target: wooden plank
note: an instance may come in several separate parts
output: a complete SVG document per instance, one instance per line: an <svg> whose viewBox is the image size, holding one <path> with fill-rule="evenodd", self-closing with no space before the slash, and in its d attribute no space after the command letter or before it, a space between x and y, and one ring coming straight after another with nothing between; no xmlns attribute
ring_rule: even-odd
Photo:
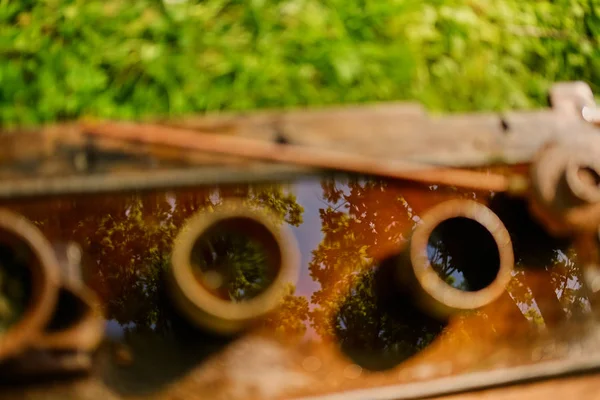
<svg viewBox="0 0 600 400"><path fill-rule="evenodd" d="M576 115L562 113L551 109L502 113L504 114L487 113L428 116L419 106L403 104L389 104L314 111L284 111L278 114L262 114L240 117L227 116L197 117L164 124L171 126L192 129L207 133L218 133L270 141L282 136L291 143L323 149L327 149L390 160L408 160L449 166L464 167L488 165L492 163L517 164L527 162L548 140L570 141L575 137L594 141L600 149L599 128Z"/></svg>
<svg viewBox="0 0 600 400"><path fill-rule="evenodd" d="M374 157L384 160L403 160L458 167L482 166L497 163L515 164L528 162L539 149L550 140L570 142L575 138L591 142L600 150L600 129L576 115L563 113L550 109L499 114L489 113L430 116L418 105L393 103L352 107L311 110L274 111L245 115L211 115L184 119L180 121L160 121L163 125L196 130L200 132L256 139L269 142L285 140L291 143L320 149ZM44 140L36 141L35 134L0 135L0 160L7 162L17 159L50 156L58 144L82 145L82 138L75 125L49 127L43 130ZM159 146L130 145L103 140L96 143L101 148L119 149L136 154L151 154L160 159L181 161L198 165L239 163L239 158L172 150Z"/></svg>
<svg viewBox="0 0 600 400"><path fill-rule="evenodd" d="M102 138L121 140L132 143L159 145L181 149L192 149L213 154L222 154L228 156L238 156L253 160L264 160L309 167L350 172L399 179L410 180L424 183L449 185L477 190L484 190L500 192L508 190L510 186L510 178L503 175L434 166L427 164L399 159L382 159L377 157L333 150L325 150L307 145L282 144L240 137L231 137L215 134L151 124L109 123L87 124L82 128L86 133Z"/></svg>

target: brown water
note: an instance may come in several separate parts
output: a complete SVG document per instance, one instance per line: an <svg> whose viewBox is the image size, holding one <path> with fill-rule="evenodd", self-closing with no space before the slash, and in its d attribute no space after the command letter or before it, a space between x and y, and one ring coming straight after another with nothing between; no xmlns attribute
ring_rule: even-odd
<svg viewBox="0 0 600 400"><path fill-rule="evenodd" d="M302 267L298 283L291 286L278 312L264 319L255 330L286 349L287 360L301 360L293 365L316 380L284 389L296 393L324 393L349 388L413 381L416 377L399 373L423 359L430 365L447 361L449 368L432 370L418 379L428 379L465 370L481 368L489 349L519 348L520 358L513 355L502 357L502 363L531 363L530 345L538 338L552 337L552 332L563 332L573 321L588 320L593 306L585 290L576 252L569 242L552 239L529 217L525 202L489 193L463 192L450 188L420 186L365 179L314 179L285 184L218 186L184 190L29 200L3 204L29 217L52 240L75 241L83 247L86 279L102 300L106 311L106 336L112 341L128 344L135 360L128 368L118 367L109 354L99 360L97 375L113 390L124 395L157 393L208 362L241 339L224 339L191 328L172 308L163 290L163 271L168 268L172 241L188 217L201 210L218 209L224 198L241 197L252 206L268 208L278 216L279 223L289 225L299 243ZM517 269L505 295L489 308L442 323L421 312L392 284L388 255L402 250L425 210L445 199L469 198L488 204L503 220L512 235ZM450 283L465 290L476 290L490 280L490 276L479 276L464 268L465 260L485 248L479 237L457 228L448 233L440 232L430 243L434 263ZM250 271L254 278L237 280L237 293L254 293L270 281L263 272ZM481 272L494 271L494 258L485 252L473 262ZM348 365L354 365L365 373L348 381ZM305 366L306 356L318 359L319 369ZM237 261L237 270L242 272L257 264ZM261 370L249 355L243 368ZM230 280L226 295L233 293ZM201 384L202 390L218 390ZM369 371L383 371L371 376Z"/></svg>

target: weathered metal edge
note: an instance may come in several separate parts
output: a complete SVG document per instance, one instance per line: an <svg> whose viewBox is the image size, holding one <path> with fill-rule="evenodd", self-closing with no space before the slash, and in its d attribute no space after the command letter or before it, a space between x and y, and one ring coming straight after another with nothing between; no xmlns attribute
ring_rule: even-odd
<svg viewBox="0 0 600 400"><path fill-rule="evenodd" d="M169 170L132 173L62 176L38 178L25 178L21 180L5 181L0 184L0 199L61 195L92 194L129 191L160 190L218 184L249 183L295 181L304 178L318 176L322 171L317 169L313 169L294 166L267 164L253 164L241 167L194 167Z"/></svg>

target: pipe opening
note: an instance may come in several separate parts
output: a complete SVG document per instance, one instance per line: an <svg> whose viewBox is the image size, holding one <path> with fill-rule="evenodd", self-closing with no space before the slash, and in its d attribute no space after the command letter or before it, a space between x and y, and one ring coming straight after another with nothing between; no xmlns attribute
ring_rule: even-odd
<svg viewBox="0 0 600 400"><path fill-rule="evenodd" d="M41 292L35 288L36 282L33 275L33 271L41 267L30 246L23 239L8 231L0 228L0 334L5 332L22 319L32 304L36 304L39 300L35 294Z"/></svg>
<svg viewBox="0 0 600 400"><path fill-rule="evenodd" d="M493 283L500 270L500 253L496 242L489 230L475 220L462 217L455 217L443 221L435 227L428 239L427 248L427 255L432 268L441 279L449 285L457 289L469 292L478 291L487 287Z"/></svg>
<svg viewBox="0 0 600 400"><path fill-rule="evenodd" d="M190 263L195 278L209 293L221 299L237 303L250 300L258 296L271 286L279 273L281 268L282 256L278 242L269 229L259 222L248 217L234 217L217 221L202 233L194 242L190 256Z"/></svg>

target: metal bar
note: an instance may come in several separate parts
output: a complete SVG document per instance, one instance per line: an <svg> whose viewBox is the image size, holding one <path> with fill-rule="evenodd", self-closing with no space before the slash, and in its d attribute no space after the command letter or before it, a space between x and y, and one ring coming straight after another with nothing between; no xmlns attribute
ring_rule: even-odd
<svg viewBox="0 0 600 400"><path fill-rule="evenodd" d="M266 160L317 168L347 171L432 184L451 185L469 189L502 192L508 190L510 186L509 178L502 175L439 167L428 164L402 160L382 160L372 157L294 145L275 143L251 139L190 131L190 130L147 124L117 123L89 124L83 127L84 132L99 136L148 144L156 144L178 148L245 157L251 159Z"/></svg>
<svg viewBox="0 0 600 400"><path fill-rule="evenodd" d="M0 184L0 198L31 197L53 195L106 193L106 192L162 189L215 184L231 184L243 182L255 183L260 182L294 180L317 175L320 171L316 169L305 168L294 166L254 164L242 167L196 167L159 171L149 171L133 173L82 175L34 178L5 181Z"/></svg>

